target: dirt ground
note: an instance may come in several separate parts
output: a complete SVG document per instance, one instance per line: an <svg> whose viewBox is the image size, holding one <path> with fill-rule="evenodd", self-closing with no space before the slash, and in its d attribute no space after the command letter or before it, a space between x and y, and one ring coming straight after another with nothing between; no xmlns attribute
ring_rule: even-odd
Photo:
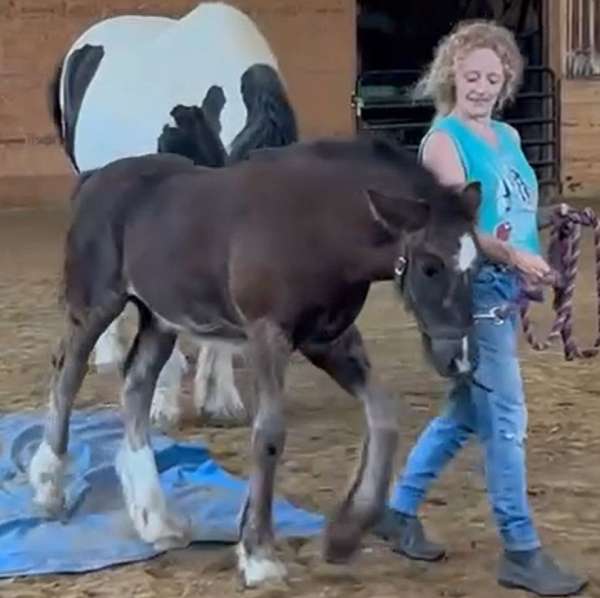
<svg viewBox="0 0 600 598"><path fill-rule="evenodd" d="M437 564L412 563L394 555L377 539L367 538L362 552L350 566L334 567L321 563L319 541L280 543L290 574L289 585L245 592L250 598L319 597L441 597L519 596L525 593L501 589L494 580L499 547L482 480L479 448L474 442L458 457L435 487L422 514L433 536L447 544L448 558ZM559 348L539 354L523 346L523 372L529 403L528 449L531 502L543 540L552 551L592 578L586 596L600 596L600 467L600 381L598 359L565 363ZM56 301L63 237L68 216L67 201L8 201L19 195L14 187L0 194L0 329L0 410L11 411L44 407L50 352L60 332L62 319ZM296 358L288 373L289 439L279 472L278 491L300 506L327 512L345 489L357 455L363 421L360 406L348 399L325 375ZM0 594L7 597L158 596L162 598L200 596L211 598L237 595L242 591L233 570L232 550L201 551L190 549L170 553L151 561L88 574L16 579L0 582ZM359 322L376 369L388 389L405 405L398 469L421 428L440 406L445 387L422 360L414 324L397 303L388 284L374 287ZM191 423L182 435L201 437L228 471L245 475L248 429L202 428ZM578 290L576 331L578 338L588 344L597 325L590 234L586 238ZM77 406L117 405L118 388L116 378L91 372L85 382ZM537 322L548 321L549 307L534 311ZM47 187L38 185L36 193L52 194Z"/></svg>

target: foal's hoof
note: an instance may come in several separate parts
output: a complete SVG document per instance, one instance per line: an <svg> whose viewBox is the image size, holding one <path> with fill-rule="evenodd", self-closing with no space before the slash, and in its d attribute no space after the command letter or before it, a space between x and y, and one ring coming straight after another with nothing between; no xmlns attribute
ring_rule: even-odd
<svg viewBox="0 0 600 598"><path fill-rule="evenodd" d="M346 563L356 554L360 547L360 541L363 534L362 527L356 522L346 519L337 519L329 523L325 531L323 551L323 557L326 562L334 564L342 564Z"/></svg>
<svg viewBox="0 0 600 598"><path fill-rule="evenodd" d="M147 509L141 509L134 514L134 524L141 539L150 544L157 550L163 551L178 548L183 548L189 545L191 541L191 537L189 524L186 520L164 512L151 512Z"/></svg>
<svg viewBox="0 0 600 598"><path fill-rule="evenodd" d="M186 548L191 543L191 539L188 534L184 532L181 532L159 538L153 542L153 547L159 551L166 551L175 549Z"/></svg>
<svg viewBox="0 0 600 598"><path fill-rule="evenodd" d="M240 542L236 549L238 561L238 567L242 580L243 585L247 588L253 588L264 584L282 582L287 578L287 571L285 566L280 560L276 558L271 549L259 548L255 549L253 553L249 554L242 541Z"/></svg>
<svg viewBox="0 0 600 598"><path fill-rule="evenodd" d="M161 523L162 527L161 531L161 535L154 540L153 545L157 550L167 550L187 547L191 542L191 533L189 523L179 518L172 515L165 515Z"/></svg>
<svg viewBox="0 0 600 598"><path fill-rule="evenodd" d="M33 499L33 503L49 518L58 518L64 513L66 506L65 494L55 486L45 485L44 487L36 489Z"/></svg>

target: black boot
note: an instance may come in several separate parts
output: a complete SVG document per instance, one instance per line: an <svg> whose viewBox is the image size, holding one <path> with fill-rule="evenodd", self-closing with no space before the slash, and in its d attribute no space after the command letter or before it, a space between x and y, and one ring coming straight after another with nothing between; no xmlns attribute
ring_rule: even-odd
<svg viewBox="0 0 600 598"><path fill-rule="evenodd" d="M391 543L392 550L414 560L437 561L445 555L445 549L441 546L431 542L426 538L423 527L419 519L413 516L408 516L387 507L383 516L373 530L374 534Z"/></svg>
<svg viewBox="0 0 600 598"><path fill-rule="evenodd" d="M498 578L499 584L505 587L523 589L528 590L541 596L567 596L579 593L587 584L588 580L563 570L542 548L528 551L505 552L500 562Z"/></svg>

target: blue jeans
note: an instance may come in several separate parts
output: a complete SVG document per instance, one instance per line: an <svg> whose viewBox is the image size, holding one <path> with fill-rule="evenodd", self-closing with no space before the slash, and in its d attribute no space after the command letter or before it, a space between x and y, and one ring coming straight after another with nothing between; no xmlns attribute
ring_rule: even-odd
<svg viewBox="0 0 600 598"><path fill-rule="evenodd" d="M527 496L526 458L524 445L527 423L527 413L518 357L517 341L519 280L515 274L505 269L491 265L483 265L474 282L474 302L475 314L487 312L494 306L512 304L515 308L501 324L485 319L476 321L475 333L479 347L479 360L475 374L476 380L489 391L467 382L455 383L449 394L447 404L442 414L430 422L409 455L405 469L394 490L391 502L392 508L409 515L415 515L429 488L442 470L475 433L483 447L487 489L493 513L506 550L531 550L541 545L532 521Z"/></svg>

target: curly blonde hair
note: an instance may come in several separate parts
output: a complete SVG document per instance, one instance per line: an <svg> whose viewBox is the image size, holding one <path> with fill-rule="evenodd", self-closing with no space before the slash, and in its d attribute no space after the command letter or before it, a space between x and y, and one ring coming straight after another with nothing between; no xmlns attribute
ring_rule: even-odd
<svg viewBox="0 0 600 598"><path fill-rule="evenodd" d="M513 100L515 96L522 79L524 61L513 35L508 29L491 21L479 20L461 21L450 34L441 39L435 51L433 61L415 87L414 95L417 99L432 98L439 116L447 114L453 109L456 99L454 76L455 61L476 49L489 48L497 54L503 66L505 81L494 110L501 110L506 103Z"/></svg>

